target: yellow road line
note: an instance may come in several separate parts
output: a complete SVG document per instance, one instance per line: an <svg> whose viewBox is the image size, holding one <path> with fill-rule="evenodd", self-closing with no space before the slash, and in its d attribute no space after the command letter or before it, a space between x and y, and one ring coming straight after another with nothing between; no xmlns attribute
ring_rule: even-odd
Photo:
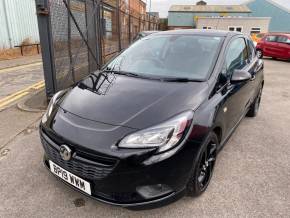
<svg viewBox="0 0 290 218"><path fill-rule="evenodd" d="M24 89L14 93L2 99L0 99L0 108L4 107L13 102L29 94L32 90L36 90L40 89L44 87L44 81L40 81L40 82L34 84Z"/></svg>
<svg viewBox="0 0 290 218"><path fill-rule="evenodd" d="M42 86L43 88L44 84L44 81L40 81L40 82L34 84L24 89L14 93L2 99L0 99L0 103L1 103L10 99L10 98L14 98L13 97L18 95L24 92L26 92L30 90L31 89L36 89L39 87L37 86Z"/></svg>
<svg viewBox="0 0 290 218"><path fill-rule="evenodd" d="M11 67L3 69L0 69L0 74L2 73L6 73L11 72L17 70L19 70L35 66L38 66L42 64L42 62L37 62L35 63L22 65L20 66Z"/></svg>
<svg viewBox="0 0 290 218"><path fill-rule="evenodd" d="M16 97L11 98L8 100L2 103L0 103L0 108L4 107L13 102L27 95L28 94L30 93L28 92L24 92L20 94L15 96Z"/></svg>
<svg viewBox="0 0 290 218"><path fill-rule="evenodd" d="M34 89L37 89L35 90L40 89L44 87L44 83L40 84L34 87Z"/></svg>

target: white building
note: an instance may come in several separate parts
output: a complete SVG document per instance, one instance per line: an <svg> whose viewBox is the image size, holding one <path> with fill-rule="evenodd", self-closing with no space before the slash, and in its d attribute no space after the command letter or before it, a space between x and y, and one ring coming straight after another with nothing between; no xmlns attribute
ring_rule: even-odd
<svg viewBox="0 0 290 218"><path fill-rule="evenodd" d="M197 24L196 28L201 29L216 29L230 31L237 31L242 32L249 35L253 33L264 33L268 32L269 26L269 25L271 18L269 17L199 17L197 20Z"/></svg>

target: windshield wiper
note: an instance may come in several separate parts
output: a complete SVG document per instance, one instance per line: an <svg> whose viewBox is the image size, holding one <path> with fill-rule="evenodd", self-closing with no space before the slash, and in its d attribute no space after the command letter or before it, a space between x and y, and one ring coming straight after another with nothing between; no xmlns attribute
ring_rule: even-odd
<svg viewBox="0 0 290 218"><path fill-rule="evenodd" d="M170 82L201 82L201 80L200 80L185 78L179 77L181 78L176 77L178 78L164 78L160 79L163 81Z"/></svg>
<svg viewBox="0 0 290 218"><path fill-rule="evenodd" d="M148 76L142 75L136 73L124 71L118 70L113 70L107 69L100 72L105 73L103 72L108 73L112 73L121 75L125 75L131 77L143 78L148 79L155 79L153 78Z"/></svg>
<svg viewBox="0 0 290 218"><path fill-rule="evenodd" d="M101 72L110 73L111 73L123 75L134 77L150 79L158 80L162 81L171 82L200 82L203 80L198 80L182 77L175 77L177 78L171 77L153 77L146 75L141 75L136 73L124 71L106 69Z"/></svg>
<svg viewBox="0 0 290 218"><path fill-rule="evenodd" d="M123 71L113 70L105 69L107 70L103 70L102 72L111 73L123 75L137 77L143 77L140 75L135 73Z"/></svg>

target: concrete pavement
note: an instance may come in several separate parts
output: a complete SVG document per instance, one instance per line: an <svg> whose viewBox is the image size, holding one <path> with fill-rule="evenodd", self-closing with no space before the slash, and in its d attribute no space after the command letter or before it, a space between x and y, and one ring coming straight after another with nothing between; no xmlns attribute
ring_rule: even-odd
<svg viewBox="0 0 290 218"><path fill-rule="evenodd" d="M289 217L290 211L290 98L290 62L266 60L265 71L265 84L260 111L257 118L245 118L233 135L218 157L213 178L207 192L200 197L194 199L185 197L167 206L151 210L139 211L133 211L96 202L69 188L47 172L42 163L42 150L38 134L38 126L40 113L32 113L22 112L13 107L0 112L1 127L0 132L0 137L6 139L0 141L0 185L1 189L0 202L0 217L145 217Z"/></svg>

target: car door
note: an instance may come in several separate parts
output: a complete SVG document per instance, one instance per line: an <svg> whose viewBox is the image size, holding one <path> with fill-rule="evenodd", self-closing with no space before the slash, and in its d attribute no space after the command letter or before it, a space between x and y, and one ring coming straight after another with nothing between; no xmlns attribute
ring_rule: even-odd
<svg viewBox="0 0 290 218"><path fill-rule="evenodd" d="M269 35L265 37L264 44L263 52L265 56L276 57L280 56L279 55L279 53L277 41L277 36L273 35Z"/></svg>
<svg viewBox="0 0 290 218"><path fill-rule="evenodd" d="M279 52L279 57L277 58L288 59L290 58L290 37L284 36L282 35L277 37L277 45Z"/></svg>
<svg viewBox="0 0 290 218"><path fill-rule="evenodd" d="M244 37L238 37L231 40L226 50L224 68L222 72L227 81L227 88L225 100L223 107L224 112L224 116L223 120L226 125L225 127L225 132L229 133L241 119L245 113L250 103L251 94L253 93L253 88L254 84L253 81L249 81L237 83L231 83L231 79L232 75L235 70L250 70L252 62L249 62L249 58L247 45Z"/></svg>

